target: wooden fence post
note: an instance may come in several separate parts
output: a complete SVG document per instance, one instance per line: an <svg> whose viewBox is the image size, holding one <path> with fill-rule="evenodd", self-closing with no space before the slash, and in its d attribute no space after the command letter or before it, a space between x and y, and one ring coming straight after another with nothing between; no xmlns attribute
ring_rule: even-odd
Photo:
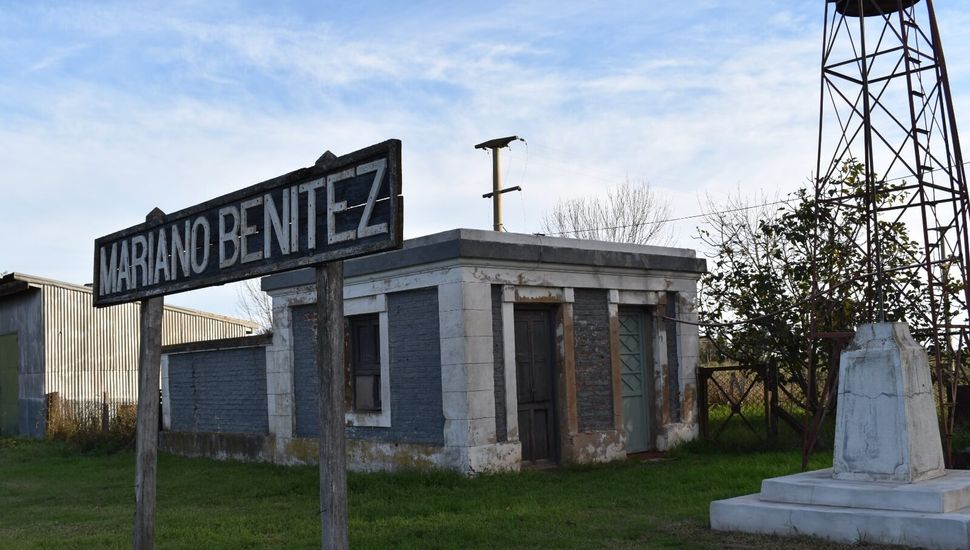
<svg viewBox="0 0 970 550"><path fill-rule="evenodd" d="M778 435L778 410L779 406L778 391L778 364L773 358L768 364L768 389L770 398L767 412L769 420L769 436L773 438Z"/></svg>
<svg viewBox="0 0 970 550"><path fill-rule="evenodd" d="M163 297L155 297L141 301L140 323L139 384L136 439L135 512L133 547L137 550L150 550L154 548L158 422L158 408L160 357L163 304Z"/></svg>
<svg viewBox="0 0 970 550"><path fill-rule="evenodd" d="M101 411L101 428L102 434L108 434L110 430L110 411L108 397L108 393L104 391L102 396Z"/></svg>
<svg viewBox="0 0 970 550"><path fill-rule="evenodd" d="M317 348L316 360L319 378L319 461L321 534L322 548L328 550L346 550L349 544L347 502L346 456L344 410L344 366L343 261L332 261L316 268L317 314Z"/></svg>
<svg viewBox="0 0 970 550"><path fill-rule="evenodd" d="M50 439L63 428L63 422L61 406L58 391L46 394L46 425L45 436Z"/></svg>
<svg viewBox="0 0 970 550"><path fill-rule="evenodd" d="M704 368L697 368L697 374L698 418L699 430L702 438L706 440L709 436L708 429L708 416L709 412L708 395L708 377L710 371Z"/></svg>

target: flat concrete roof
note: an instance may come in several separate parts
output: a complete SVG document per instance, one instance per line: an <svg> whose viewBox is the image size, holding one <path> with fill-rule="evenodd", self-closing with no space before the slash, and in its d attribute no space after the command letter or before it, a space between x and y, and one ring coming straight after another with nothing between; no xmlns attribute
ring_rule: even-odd
<svg viewBox="0 0 970 550"><path fill-rule="evenodd" d="M695 251L688 249L652 246L470 229L455 229L404 241L402 249L344 261L344 277L363 276L413 266L460 258L526 262L537 264L560 264L680 272L697 274L706 272L706 259L696 257ZM313 269L307 268L264 277L261 281L262 290L267 291L311 284L315 281Z"/></svg>

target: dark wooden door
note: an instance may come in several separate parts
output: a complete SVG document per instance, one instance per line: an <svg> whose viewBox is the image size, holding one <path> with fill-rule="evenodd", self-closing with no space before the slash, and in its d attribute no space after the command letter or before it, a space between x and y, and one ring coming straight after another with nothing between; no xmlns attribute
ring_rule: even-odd
<svg viewBox="0 0 970 550"><path fill-rule="evenodd" d="M19 360L18 337L16 333L0 336L0 435L8 436L19 434L18 418L19 404L19 373L18 366Z"/></svg>
<svg viewBox="0 0 970 550"><path fill-rule="evenodd" d="M522 460L526 462L557 461L558 442L556 425L555 374L550 310L520 310L515 310L515 340L519 435L522 447Z"/></svg>

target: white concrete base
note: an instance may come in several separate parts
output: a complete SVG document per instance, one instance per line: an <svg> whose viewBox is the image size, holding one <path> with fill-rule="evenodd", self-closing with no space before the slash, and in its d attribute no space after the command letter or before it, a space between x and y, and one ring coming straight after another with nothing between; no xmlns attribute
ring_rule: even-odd
<svg viewBox="0 0 970 550"><path fill-rule="evenodd" d="M710 506L711 527L715 530L784 535L808 535L845 543L867 542L939 549L970 549L970 471L947 471L944 476L926 482L906 483L850 481L833 479L831 468L764 480L760 494L712 502Z"/></svg>

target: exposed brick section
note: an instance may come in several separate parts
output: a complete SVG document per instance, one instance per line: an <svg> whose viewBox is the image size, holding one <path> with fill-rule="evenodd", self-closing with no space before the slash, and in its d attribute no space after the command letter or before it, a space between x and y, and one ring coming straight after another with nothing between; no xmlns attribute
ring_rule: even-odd
<svg viewBox="0 0 970 550"><path fill-rule="evenodd" d="M317 437L319 433L318 392L319 379L315 359L315 347L316 333L315 329L316 305L312 304L292 308L291 316L293 357L294 362L293 367L295 435L302 437Z"/></svg>
<svg viewBox="0 0 970 550"><path fill-rule="evenodd" d="M575 301L573 305L578 422L580 431L599 430L614 429L613 416L612 377L610 352L608 295L606 290L592 289L575 289Z"/></svg>
<svg viewBox="0 0 970 550"><path fill-rule="evenodd" d="M268 434L265 347L258 347L175 354L168 356L169 382L169 397L171 404L171 427L172 431L259 434Z"/></svg>
<svg viewBox="0 0 970 550"><path fill-rule="evenodd" d="M682 421L682 415L680 393L678 341L678 323L671 320L678 317L677 304L678 296L677 292L666 292L667 302L665 313L668 319L665 323L667 338L667 358L668 366L667 381L669 389L669 402L671 417L677 421Z"/></svg>
<svg viewBox="0 0 970 550"><path fill-rule="evenodd" d="M444 416L442 409L442 392L437 287L387 294L390 356L391 427L352 427L347 429L347 438L443 445ZM302 437L317 437L318 379L314 359L314 339L313 324L315 305L293 308L295 410L296 418L296 435Z"/></svg>
<svg viewBox="0 0 970 550"><path fill-rule="evenodd" d="M505 402L505 379L503 336L502 301L502 285L491 285L491 294L492 323L493 343L494 373L495 410L496 418L496 435L498 443L507 441L506 411Z"/></svg>

